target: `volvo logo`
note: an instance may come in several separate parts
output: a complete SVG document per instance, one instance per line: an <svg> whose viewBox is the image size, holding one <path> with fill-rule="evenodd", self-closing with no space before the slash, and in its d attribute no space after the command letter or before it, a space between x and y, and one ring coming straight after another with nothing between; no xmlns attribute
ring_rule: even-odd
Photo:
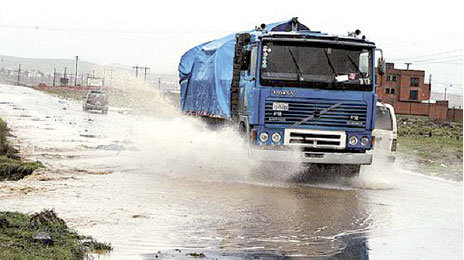
<svg viewBox="0 0 464 260"><path fill-rule="evenodd" d="M273 95L288 96L296 96L296 91L287 91L277 90L273 90L272 93Z"/></svg>

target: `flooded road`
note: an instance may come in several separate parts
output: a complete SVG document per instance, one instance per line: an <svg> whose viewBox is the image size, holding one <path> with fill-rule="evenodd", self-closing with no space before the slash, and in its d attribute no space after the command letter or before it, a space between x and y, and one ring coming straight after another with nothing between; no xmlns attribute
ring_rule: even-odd
<svg viewBox="0 0 464 260"><path fill-rule="evenodd" d="M113 107L107 115L84 113L79 102L64 100L26 88L0 85L0 116L7 121L24 156L29 159L42 161L48 168L24 180L0 183L0 210L35 212L45 208L52 208L75 230L113 244L114 251L99 258L104 259L155 259L159 257L185 257L189 253L202 253L211 258L278 258L286 256L292 258L419 259L462 259L462 183L433 178L402 169L401 164L365 167L359 178L311 184L295 184L287 181L293 172L272 172L280 177L271 182L259 176L260 166L249 160L239 139L230 131L210 132L197 122L184 119L175 114L162 119L151 116L127 115Z"/></svg>

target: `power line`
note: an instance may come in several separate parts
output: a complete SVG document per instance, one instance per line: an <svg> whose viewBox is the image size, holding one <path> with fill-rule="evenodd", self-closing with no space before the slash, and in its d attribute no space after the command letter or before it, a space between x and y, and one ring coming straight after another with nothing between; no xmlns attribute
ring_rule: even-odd
<svg viewBox="0 0 464 260"><path fill-rule="evenodd" d="M454 50L448 51L443 52L430 54L426 55L414 56L405 58L401 58L393 59L391 60L405 60L417 58L427 57L440 55L445 54L459 52L460 52L464 49L458 49Z"/></svg>
<svg viewBox="0 0 464 260"><path fill-rule="evenodd" d="M103 33L126 34L188 34L186 33L193 34L207 34L218 33L227 34L233 31L217 31L213 30L209 31L194 31L196 30L188 31L139 31L127 29L107 29L99 28L95 29L87 28L81 28L73 27L75 28L53 27L26 26L20 25L21 26L7 25L0 25L0 28L10 29L27 30L37 30L48 31L67 32L71 32L94 33Z"/></svg>
<svg viewBox="0 0 464 260"><path fill-rule="evenodd" d="M453 56L436 57L421 59L408 59L409 61L416 62L422 62L433 61L437 61L451 59L461 58L461 60L463 56L461 55L451 55ZM403 59L399 60L402 61ZM394 58L393 60L395 60Z"/></svg>
<svg viewBox="0 0 464 260"><path fill-rule="evenodd" d="M447 83L437 81L433 80L432 79L432 83L437 84L446 85L450 85L450 84L454 86L461 86L462 88L462 84L449 82Z"/></svg>
<svg viewBox="0 0 464 260"><path fill-rule="evenodd" d="M416 62L421 65L428 64L443 64L458 65L463 65L462 61L461 63L453 61L438 61L434 62L421 62L423 63ZM458 61L457 59L456 61Z"/></svg>

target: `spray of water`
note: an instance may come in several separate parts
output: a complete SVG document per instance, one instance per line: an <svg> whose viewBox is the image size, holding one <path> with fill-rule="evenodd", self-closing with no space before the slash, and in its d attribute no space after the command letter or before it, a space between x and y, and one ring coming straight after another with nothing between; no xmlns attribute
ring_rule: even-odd
<svg viewBox="0 0 464 260"><path fill-rule="evenodd" d="M135 78L128 73L123 72L114 74L112 87L108 91L111 97L120 104L133 109L131 120L124 122L130 135L129 139L136 149L130 154L128 162L138 168L147 169L154 172L176 178L209 181L226 181L262 183L284 183L299 170L299 162L283 167L276 167L277 165L259 161L250 157L249 152L250 147L247 141L237 133L238 126L233 124L213 129L200 119L183 115L178 107L173 101L177 99L167 98L165 94L159 94L158 88L154 88L142 80Z"/></svg>
<svg viewBox="0 0 464 260"><path fill-rule="evenodd" d="M233 125L212 129L199 119L182 115L178 106L174 103L178 98L170 99L139 78L133 77L130 73L121 72L114 75L112 87L109 91L112 96L117 96L116 101L120 104L134 109L132 120L124 123L130 128L130 139L136 148L136 152L132 153L128 163L136 164L136 167L147 169L154 172L177 178L207 181L227 181L250 182L263 184L282 184L293 180L296 175L301 174L304 166L299 162L295 153L294 163L281 164L277 163L261 162L250 157L248 152L250 148L248 144L237 132L237 127ZM398 160L394 165L384 157L376 156L372 166L363 166L361 174L351 180L332 178L326 182L317 185L328 185L333 188L388 189L393 187L392 171L398 171L402 168Z"/></svg>

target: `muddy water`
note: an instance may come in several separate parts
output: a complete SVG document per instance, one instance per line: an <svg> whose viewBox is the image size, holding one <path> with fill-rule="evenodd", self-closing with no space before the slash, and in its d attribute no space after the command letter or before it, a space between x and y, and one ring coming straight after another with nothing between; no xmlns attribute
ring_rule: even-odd
<svg viewBox="0 0 464 260"><path fill-rule="evenodd" d="M185 123L183 119L161 120L150 117L124 115L113 109L106 115L83 113L79 103L59 99L29 89L0 85L0 114L9 124L26 157L43 161L49 167L46 171L16 183L0 183L0 210L38 211L44 208L52 208L79 232L113 244L114 252L99 258L132 259L155 259L157 255L163 257L185 257L188 252L204 253L207 257L232 258L255 257L268 258L284 256L307 258L332 257L365 259L370 257L374 259L462 259L462 184L424 176L420 174L403 170L401 165L377 165L366 168L358 179L309 184L291 184L286 181L292 172L274 172L281 177L271 183L259 177L259 166L243 155L242 145L231 132L211 133L195 122Z"/></svg>

